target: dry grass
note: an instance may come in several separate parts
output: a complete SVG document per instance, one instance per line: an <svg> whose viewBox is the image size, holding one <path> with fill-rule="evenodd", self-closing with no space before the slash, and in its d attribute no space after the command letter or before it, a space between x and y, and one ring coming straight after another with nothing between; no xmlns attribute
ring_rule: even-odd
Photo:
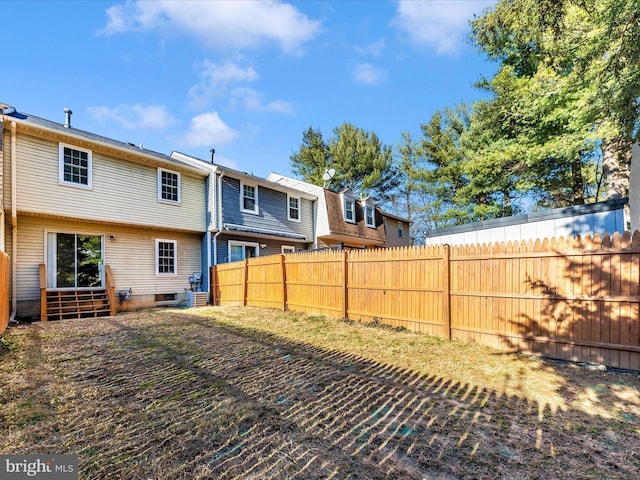
<svg viewBox="0 0 640 480"><path fill-rule="evenodd" d="M67 321L11 328L0 342L0 453L78 453L81 478L119 479L180 478L301 478L427 478L431 479L482 478L634 478L640 459L640 379L638 373L602 372L497 352L478 345L442 341L431 337L324 318L251 308L210 308L186 311L170 310L123 315L110 319Z"/></svg>

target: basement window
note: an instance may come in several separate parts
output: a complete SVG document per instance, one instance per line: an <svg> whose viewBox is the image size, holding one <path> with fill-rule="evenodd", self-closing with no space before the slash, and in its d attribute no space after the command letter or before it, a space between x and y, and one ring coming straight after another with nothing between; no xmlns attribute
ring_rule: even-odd
<svg viewBox="0 0 640 480"><path fill-rule="evenodd" d="M156 294L154 295L154 299L156 303L171 302L175 302L177 299L177 293L159 293L161 294Z"/></svg>

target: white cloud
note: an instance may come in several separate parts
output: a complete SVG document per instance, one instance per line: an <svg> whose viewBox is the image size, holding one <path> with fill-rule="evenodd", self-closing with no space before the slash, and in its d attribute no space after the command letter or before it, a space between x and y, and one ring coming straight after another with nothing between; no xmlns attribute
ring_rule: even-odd
<svg viewBox="0 0 640 480"><path fill-rule="evenodd" d="M392 21L393 25L409 34L413 41L436 49L438 53L445 54L458 52L466 34L470 31L469 21L473 18L473 14L480 14L484 8L495 4L495 0L432 0L428 1L400 0L398 5L395 17Z"/></svg>
<svg viewBox="0 0 640 480"><path fill-rule="evenodd" d="M388 73L387 71L374 66L368 63L358 64L355 68L355 80L359 83L370 85L374 85L380 83L384 81L388 78Z"/></svg>
<svg viewBox="0 0 640 480"><path fill-rule="evenodd" d="M114 107L98 106L88 108L90 114L99 121L112 120L118 123L128 129L142 129L161 130L176 123L176 119L172 117L166 106L158 105L143 105L139 103L132 105L126 105L122 104Z"/></svg>
<svg viewBox="0 0 640 480"><path fill-rule="evenodd" d="M274 42L287 52L296 52L319 32L321 27L320 22L309 18L292 5L276 0L253 0L239 1L158 0L154 1L135 1L111 7L107 11L108 23L99 33L108 35L132 31L164 30L192 35L212 48L257 48L264 42Z"/></svg>
<svg viewBox="0 0 640 480"><path fill-rule="evenodd" d="M207 60L201 64L201 80L199 84L194 86L189 90L188 94L195 106L205 107L212 99L224 97L227 93L230 85L235 83L242 82L246 83L256 81L259 77L258 73L251 67L243 67L228 60L225 64L217 64Z"/></svg>
<svg viewBox="0 0 640 480"><path fill-rule="evenodd" d="M178 138L174 140L182 146L192 148L207 146L211 147L226 144L238 137L238 133L221 120L217 112L208 112L197 116L193 118L188 131Z"/></svg>
<svg viewBox="0 0 640 480"><path fill-rule="evenodd" d="M215 163L219 165L226 166L233 169L237 170L241 170L240 169L238 162L232 159L216 153L214 159Z"/></svg>
<svg viewBox="0 0 640 480"><path fill-rule="evenodd" d="M386 38L382 38L375 42L362 46L356 46L355 51L359 54L363 56L367 56L380 57L386 47Z"/></svg>
<svg viewBox="0 0 640 480"><path fill-rule="evenodd" d="M239 105L249 111L270 112L289 114L293 112L293 105L288 102L276 100L265 104L263 100L264 94L253 89L244 87L236 87L231 94L231 105Z"/></svg>
<svg viewBox="0 0 640 480"><path fill-rule="evenodd" d="M202 63L201 82L189 90L192 106L199 108L204 108L213 100L217 98L227 98L231 108L241 108L251 111L286 113L292 113L293 107L291 103L279 100L264 103L264 94L254 89L244 86L234 86L234 84L245 84L259 80L259 74L251 67L243 67L230 61L223 64L217 64L208 60Z"/></svg>

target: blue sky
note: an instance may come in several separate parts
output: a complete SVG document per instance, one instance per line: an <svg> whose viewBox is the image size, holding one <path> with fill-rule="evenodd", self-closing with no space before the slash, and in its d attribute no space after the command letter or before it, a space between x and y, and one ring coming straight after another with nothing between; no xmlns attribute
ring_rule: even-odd
<svg viewBox="0 0 640 480"><path fill-rule="evenodd" d="M343 121L376 133L386 145L396 145L405 130L419 136L421 123L426 123L437 109L460 102L478 99L483 94L472 87L474 82L497 68L465 42L470 18L495 2L478 0L404 1L314 1L292 2L268 1L72 1L2 1L3 35L3 73L0 79L0 101L13 105L17 110L64 123L64 107L73 109L71 126L168 154L174 149L207 160L213 147L216 151L215 162L260 176L273 172L291 174L290 155L299 148L304 130L311 126L320 129L327 140Z"/></svg>

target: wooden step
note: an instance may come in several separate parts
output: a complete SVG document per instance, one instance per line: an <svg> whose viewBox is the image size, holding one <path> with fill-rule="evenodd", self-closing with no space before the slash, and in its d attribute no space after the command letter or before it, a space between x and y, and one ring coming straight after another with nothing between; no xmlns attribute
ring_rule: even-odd
<svg viewBox="0 0 640 480"><path fill-rule="evenodd" d="M65 291L51 290L46 292L46 316L47 320L55 320L79 318L95 318L101 316L109 316L111 312L107 295L105 290L85 290Z"/></svg>

